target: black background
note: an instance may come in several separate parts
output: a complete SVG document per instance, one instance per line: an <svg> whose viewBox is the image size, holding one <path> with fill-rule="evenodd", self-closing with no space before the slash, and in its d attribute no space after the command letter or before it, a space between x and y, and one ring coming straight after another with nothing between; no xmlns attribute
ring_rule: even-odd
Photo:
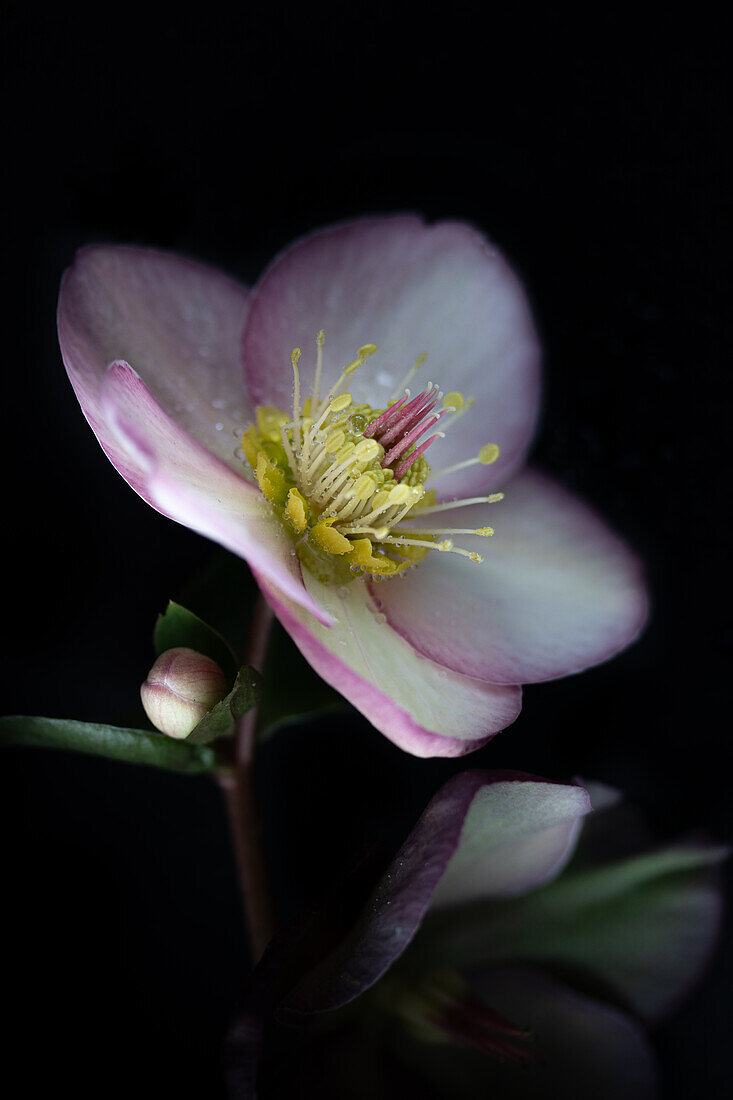
<svg viewBox="0 0 733 1100"><path fill-rule="evenodd" d="M91 241L133 242L183 251L252 282L273 253L303 231L346 217L399 209L471 220L501 245L526 282L544 339L547 391L534 459L591 500L645 556L653 598L653 618L641 642L610 664L576 678L527 689L520 721L469 760L468 766L519 768L561 779L580 773L618 785L643 806L661 838L697 828L730 836L727 694L732 636L724 605L729 589L727 360L723 348L724 256L723 151L729 140L721 31L701 21L647 26L610 17L582 23L520 9L477 27L472 7L456 4L405 25L388 8L343 12L201 8L194 14L105 7L94 16L43 15L12 4L3 73L8 116L4 128L6 255L3 323L5 582L5 711L112 721L132 711L152 656L149 639L155 615L211 551L208 543L147 509L104 459L76 404L57 351L54 317L58 280L79 245ZM47 1094L64 1082L77 1096L136 1095L220 1096L218 1043L236 999L247 954L223 811L213 784L62 755L9 750L2 760L3 810L13 804L3 828L6 948L20 975L6 986L24 1095ZM285 908L317 889L366 837L383 834L395 846L438 786L467 762L414 761L353 715L283 734L262 750L260 772L269 850ZM703 1083L708 1096L724 1096L731 1083L727 1038L732 951L724 945L696 998L656 1034L667 1096L684 1096Z"/></svg>

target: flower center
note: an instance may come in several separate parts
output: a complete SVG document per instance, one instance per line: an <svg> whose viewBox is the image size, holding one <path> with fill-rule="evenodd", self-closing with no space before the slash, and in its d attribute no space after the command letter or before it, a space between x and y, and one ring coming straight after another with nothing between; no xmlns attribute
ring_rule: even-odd
<svg viewBox="0 0 733 1100"><path fill-rule="evenodd" d="M436 972L425 976L415 984L395 983L391 990L390 1008L410 1031L425 1042L452 1043L474 1047L495 1060L502 1062L508 1061L525 1066L537 1060L537 1055L529 1046L534 1040L534 1033L505 1019L486 1004L458 972Z"/></svg>
<svg viewBox="0 0 733 1100"><path fill-rule="evenodd" d="M457 553L476 563L483 560L479 554L454 546L453 534L492 535L490 526L477 529L402 525L405 519L420 520L441 510L502 499L502 493L439 504L429 482L477 463L487 465L497 460L499 448L487 443L475 457L434 473L424 454L473 403L455 390L445 395L431 382L413 398L408 385L427 356L419 357L384 410L353 401L351 394L343 389L349 378L378 350L374 344L364 344L321 400L324 332L317 335L317 357L313 391L301 405L300 349L294 349L291 358L294 380L292 411L264 405L256 408L256 419L242 434L241 447L261 490L294 538L295 552L322 582L341 584L358 576L381 580L397 575L422 560L430 550Z"/></svg>

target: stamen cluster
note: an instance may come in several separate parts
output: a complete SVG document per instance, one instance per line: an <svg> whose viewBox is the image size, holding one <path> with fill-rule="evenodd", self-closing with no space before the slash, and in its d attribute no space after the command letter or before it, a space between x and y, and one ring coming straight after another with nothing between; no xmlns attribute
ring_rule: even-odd
<svg viewBox="0 0 733 1100"><path fill-rule="evenodd" d="M413 398L407 385L426 357L421 355L385 410L354 402L350 393L341 391L348 378L377 351L375 344L364 344L322 400L320 394L325 333L317 336L317 359L312 394L301 404L299 363L302 352L296 348L291 355L294 382L292 414L273 406L258 406L255 421L242 433L242 448L261 490L294 536L296 552L322 580L340 583L354 575L366 575L377 581L398 574L423 559L430 549L457 553L479 562L482 556L454 547L452 539L443 536L463 533L491 535L492 528L452 529L401 527L402 521L460 505L499 500L502 494L437 505L434 490L426 489L426 482L477 462L488 464L498 457L498 447L488 443L475 458L434 474L423 454L445 431L429 432L447 415L451 424L474 403L455 391L445 396L431 383Z"/></svg>
<svg viewBox="0 0 733 1100"><path fill-rule="evenodd" d="M436 1042L453 1042L473 1047L497 1061L524 1065L537 1060L537 1054L528 1046L535 1038L532 1032L509 1021L490 1008L457 972L446 971L429 974L416 985L395 989L392 1003L402 1021L422 1040Z"/></svg>

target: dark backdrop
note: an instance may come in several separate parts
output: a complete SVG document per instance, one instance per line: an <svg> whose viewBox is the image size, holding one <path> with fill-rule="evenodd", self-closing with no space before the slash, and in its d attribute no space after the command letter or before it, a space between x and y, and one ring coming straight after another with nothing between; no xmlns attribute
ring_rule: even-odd
<svg viewBox="0 0 733 1100"><path fill-rule="evenodd" d="M54 313L59 277L78 246L90 241L133 242L184 251L252 281L275 250L314 226L364 213L402 210L469 219L495 239L524 276L546 348L546 400L535 460L588 497L638 548L648 563L654 614L641 642L612 663L573 679L527 689L520 721L468 761L468 766L507 766L559 778L579 773L618 785L643 806L661 837L698 827L729 836L727 693L732 632L725 614L730 556L727 528L728 362L723 360L724 243L722 149L728 141L720 31L700 21L645 27L613 17L580 24L519 9L478 29L470 6L456 5L406 25L378 7L344 13L201 9L194 14L105 7L92 19L66 11L53 17L12 4L5 61L6 284L3 310L5 603L4 710L103 720L131 711L151 659L150 630L156 614L211 551L208 543L147 509L106 462L81 415L56 350ZM224 816L211 784L59 754L9 751L2 758L7 939L19 976L7 989L28 1096L67 1081L76 1095L219 1096L218 1042L236 997L246 952ZM466 762L413 761L353 714L283 734L262 751L260 774L270 852L285 907L293 908L368 836L381 833L395 846L437 787ZM668 1096L686 1096L703 1081L709 1096L725 1095L731 1082L726 1043L731 951L723 949L694 1001L656 1035Z"/></svg>

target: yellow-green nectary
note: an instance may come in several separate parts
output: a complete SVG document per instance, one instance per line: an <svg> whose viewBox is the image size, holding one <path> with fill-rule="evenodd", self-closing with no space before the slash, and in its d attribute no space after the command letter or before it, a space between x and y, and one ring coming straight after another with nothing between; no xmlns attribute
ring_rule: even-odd
<svg viewBox="0 0 733 1100"><path fill-rule="evenodd" d="M149 719L158 730L174 738L181 739L187 737L209 710L227 694L228 682L223 672L213 660L189 648L177 647L166 651L156 660L140 690L143 706Z"/></svg>

